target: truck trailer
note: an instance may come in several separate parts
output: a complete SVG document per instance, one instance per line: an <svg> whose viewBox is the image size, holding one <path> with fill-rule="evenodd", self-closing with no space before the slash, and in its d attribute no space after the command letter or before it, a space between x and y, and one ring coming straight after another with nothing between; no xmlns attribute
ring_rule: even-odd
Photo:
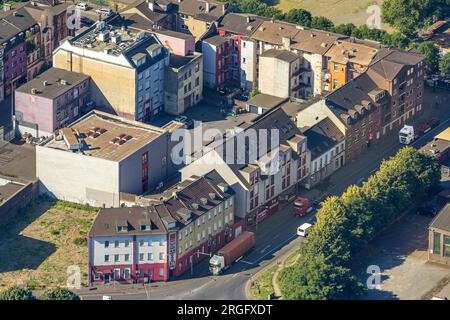
<svg viewBox="0 0 450 320"><path fill-rule="evenodd" d="M242 234L227 244L222 248L210 259L210 272L214 275L218 275L230 267L237 259L242 257L248 251L255 246L256 242L256 237L254 233L249 231L244 231Z"/></svg>

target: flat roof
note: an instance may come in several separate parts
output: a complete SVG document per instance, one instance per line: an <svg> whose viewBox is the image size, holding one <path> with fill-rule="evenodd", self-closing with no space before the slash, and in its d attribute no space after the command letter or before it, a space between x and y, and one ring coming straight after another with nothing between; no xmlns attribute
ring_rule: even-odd
<svg viewBox="0 0 450 320"><path fill-rule="evenodd" d="M113 161L119 161L127 157L149 143L169 130L164 128L160 128L135 121L125 119L95 110L71 124L69 128L79 133L77 138L84 139L81 149L78 153L103 159ZM55 139L54 134L53 137L43 142L41 146L72 152L68 147L64 139Z"/></svg>
<svg viewBox="0 0 450 320"><path fill-rule="evenodd" d="M50 68L50 69L32 79L17 89L16 92L26 93L50 99L54 99L62 95L75 87L84 81L90 78L90 76L79 73L71 72L63 69L55 68ZM32 93L32 89L37 89L36 93Z"/></svg>
<svg viewBox="0 0 450 320"><path fill-rule="evenodd" d="M25 187L24 186L24 185L13 183L9 182L9 183L0 186L0 206L8 199L18 191Z"/></svg>
<svg viewBox="0 0 450 320"><path fill-rule="evenodd" d="M450 141L450 126L449 126L435 137L437 139L448 141Z"/></svg>
<svg viewBox="0 0 450 320"><path fill-rule="evenodd" d="M327 51L326 56L330 57L332 61L337 62L343 64L350 62L356 63L364 66L368 66L372 61L378 50L374 48L365 45L354 43L350 41L346 41L338 40L333 44L331 48Z"/></svg>
<svg viewBox="0 0 450 320"><path fill-rule="evenodd" d="M270 109L279 105L288 99L286 98L281 98L279 97L261 93L256 95L252 98L245 104L260 107L266 109Z"/></svg>

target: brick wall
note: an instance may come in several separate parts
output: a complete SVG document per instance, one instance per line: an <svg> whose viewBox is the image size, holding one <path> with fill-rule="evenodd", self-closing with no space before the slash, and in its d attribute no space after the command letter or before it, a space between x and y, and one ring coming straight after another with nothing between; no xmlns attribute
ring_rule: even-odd
<svg viewBox="0 0 450 320"><path fill-rule="evenodd" d="M36 181L30 182L23 184L23 187L11 196L4 202L0 206L0 225L17 214L21 208L23 208L27 205L33 200L37 198L38 194L38 183L37 179Z"/></svg>

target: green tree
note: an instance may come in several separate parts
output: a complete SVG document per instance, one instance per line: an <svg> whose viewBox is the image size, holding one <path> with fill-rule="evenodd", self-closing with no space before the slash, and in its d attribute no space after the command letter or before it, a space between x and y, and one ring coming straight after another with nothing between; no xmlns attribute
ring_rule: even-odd
<svg viewBox="0 0 450 320"><path fill-rule="evenodd" d="M80 300L80 297L69 290L64 288L55 288L53 289L49 289L44 292L40 297L41 300Z"/></svg>
<svg viewBox="0 0 450 320"><path fill-rule="evenodd" d="M35 298L32 294L31 290L25 289L27 288L22 288L18 286L13 286L1 292L0 293L0 300L34 300Z"/></svg>
<svg viewBox="0 0 450 320"><path fill-rule="evenodd" d="M450 76L450 53L448 53L446 54L441 56L439 62L439 70L441 75L445 77L446 76Z"/></svg>
<svg viewBox="0 0 450 320"><path fill-rule="evenodd" d="M384 0L382 6L382 20L398 29L399 31L408 36L414 36L417 29L423 27L423 22L430 12L430 0Z"/></svg>
<svg viewBox="0 0 450 320"><path fill-rule="evenodd" d="M439 64L439 50L433 43L429 41L425 41L418 44L415 44L414 47L425 56L427 70L431 73L435 73L438 72Z"/></svg>
<svg viewBox="0 0 450 320"><path fill-rule="evenodd" d="M250 91L248 96L249 98L250 99L257 95L258 93L259 95L259 91L257 87L258 86L254 86L251 91Z"/></svg>
<svg viewBox="0 0 450 320"><path fill-rule="evenodd" d="M314 28L328 31L332 31L332 30L334 26L333 22L329 19L325 17L321 16L313 16L311 22L311 27Z"/></svg>
<svg viewBox="0 0 450 320"><path fill-rule="evenodd" d="M311 26L312 15L309 11L302 9L291 9L285 14L284 19L285 21L304 26L309 27Z"/></svg>
<svg viewBox="0 0 450 320"><path fill-rule="evenodd" d="M347 23L349 24L341 24L333 28L333 32L340 34L342 34L348 36L354 36L354 34L358 28L352 23Z"/></svg>

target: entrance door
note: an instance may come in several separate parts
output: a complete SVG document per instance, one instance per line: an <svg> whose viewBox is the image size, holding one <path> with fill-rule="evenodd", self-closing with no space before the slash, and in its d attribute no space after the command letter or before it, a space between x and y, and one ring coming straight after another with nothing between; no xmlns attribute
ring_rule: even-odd
<svg viewBox="0 0 450 320"><path fill-rule="evenodd" d="M109 274L105 274L104 277L104 284L109 284L110 282L110 275Z"/></svg>

